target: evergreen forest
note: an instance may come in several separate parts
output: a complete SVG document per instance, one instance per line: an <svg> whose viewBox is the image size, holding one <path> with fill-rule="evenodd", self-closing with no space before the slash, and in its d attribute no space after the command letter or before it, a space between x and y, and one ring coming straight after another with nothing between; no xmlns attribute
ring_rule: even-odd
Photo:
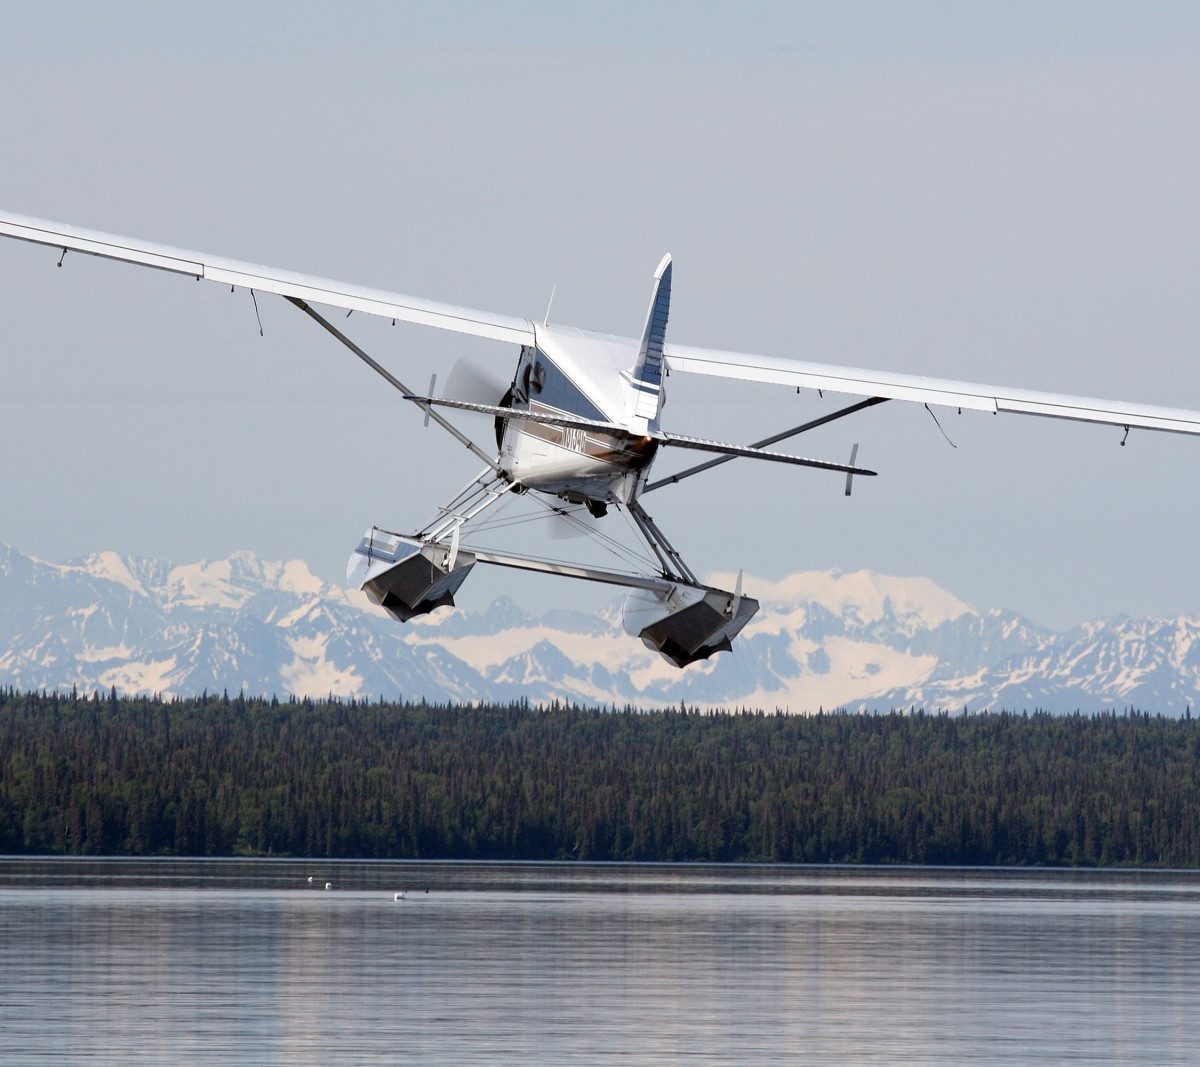
<svg viewBox="0 0 1200 1067"><path fill-rule="evenodd" d="M1200 866L1200 724L1132 711L1095 715L906 713L796 717L778 714L586 708L256 699L226 696L168 700L0 691L0 854L37 854L350 857L1011 865Z"/></svg>

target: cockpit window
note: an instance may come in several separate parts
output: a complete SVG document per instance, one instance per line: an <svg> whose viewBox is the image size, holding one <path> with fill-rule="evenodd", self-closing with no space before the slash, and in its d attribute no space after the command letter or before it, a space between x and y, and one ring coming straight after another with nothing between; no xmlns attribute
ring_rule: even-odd
<svg viewBox="0 0 1200 1067"><path fill-rule="evenodd" d="M530 387L532 360L532 355L529 348L522 348L522 356L512 386L512 399L514 403L522 404L528 401Z"/></svg>
<svg viewBox="0 0 1200 1067"><path fill-rule="evenodd" d="M540 394L545 386L547 377L547 368L545 362L539 358L536 349L526 346L523 351L511 389L513 402L519 404L527 403L531 394Z"/></svg>

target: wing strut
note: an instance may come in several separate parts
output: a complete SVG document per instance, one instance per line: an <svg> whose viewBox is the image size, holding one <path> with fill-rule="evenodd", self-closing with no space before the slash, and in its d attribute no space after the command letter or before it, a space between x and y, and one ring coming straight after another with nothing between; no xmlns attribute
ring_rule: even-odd
<svg viewBox="0 0 1200 1067"><path fill-rule="evenodd" d="M432 419L497 473L501 472L496 460L436 411L426 399L415 396L409 388L303 300L292 296L284 296L287 300L304 312L357 356L372 369L403 394L405 398L424 410L427 424Z"/></svg>
<svg viewBox="0 0 1200 1067"><path fill-rule="evenodd" d="M768 446L884 402L889 398L879 397L872 397L819 418L753 443L752 448L761 448ZM649 483L640 490L641 495L711 469L737 457L733 455L725 455L661 479Z"/></svg>
<svg viewBox="0 0 1200 1067"><path fill-rule="evenodd" d="M701 583L647 512L634 500L625 506L645 539L660 561L664 578L680 577L685 581L696 586ZM673 573L672 564L677 569Z"/></svg>

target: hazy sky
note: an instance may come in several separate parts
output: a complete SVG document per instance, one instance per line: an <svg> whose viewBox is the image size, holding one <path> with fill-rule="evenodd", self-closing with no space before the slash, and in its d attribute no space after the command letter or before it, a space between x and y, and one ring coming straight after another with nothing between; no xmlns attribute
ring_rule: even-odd
<svg viewBox="0 0 1200 1067"><path fill-rule="evenodd" d="M619 4L0 4L0 208L507 313L540 317L555 283L554 320L632 335L641 328L653 268L667 249L676 257L669 340L1200 409L1200 7L1192 3L1039 3ZM108 548L183 562L249 548L271 558L301 557L331 580L366 526L415 527L478 466L285 302L260 298L266 336L260 339L248 295L97 260L4 241L0 246L0 541L54 560ZM1123 449L1117 429L938 411L954 449L920 406L890 404L794 442L796 452L842 459L858 440L861 462L882 472L846 499L838 476L740 460L646 502L698 572L743 568L769 578L816 566L928 575L977 606L1006 606L1057 626L1104 614L1200 612L1195 556L1200 439L1137 432ZM672 376L666 427L741 442L767 435L845 401ZM516 350L354 315L346 329L416 386L469 352L508 370ZM480 605L504 591L529 604L609 602L612 592L477 571L459 601Z"/></svg>

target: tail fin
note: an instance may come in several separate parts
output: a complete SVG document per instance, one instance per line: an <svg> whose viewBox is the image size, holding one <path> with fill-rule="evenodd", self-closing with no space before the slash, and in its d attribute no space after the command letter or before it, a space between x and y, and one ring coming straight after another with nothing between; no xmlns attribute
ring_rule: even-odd
<svg viewBox="0 0 1200 1067"><path fill-rule="evenodd" d="M662 390L663 347L669 312L672 269L671 255L666 254L654 274L654 287L638 356L631 373L631 380L636 392L635 415L653 420L657 417L661 406Z"/></svg>

